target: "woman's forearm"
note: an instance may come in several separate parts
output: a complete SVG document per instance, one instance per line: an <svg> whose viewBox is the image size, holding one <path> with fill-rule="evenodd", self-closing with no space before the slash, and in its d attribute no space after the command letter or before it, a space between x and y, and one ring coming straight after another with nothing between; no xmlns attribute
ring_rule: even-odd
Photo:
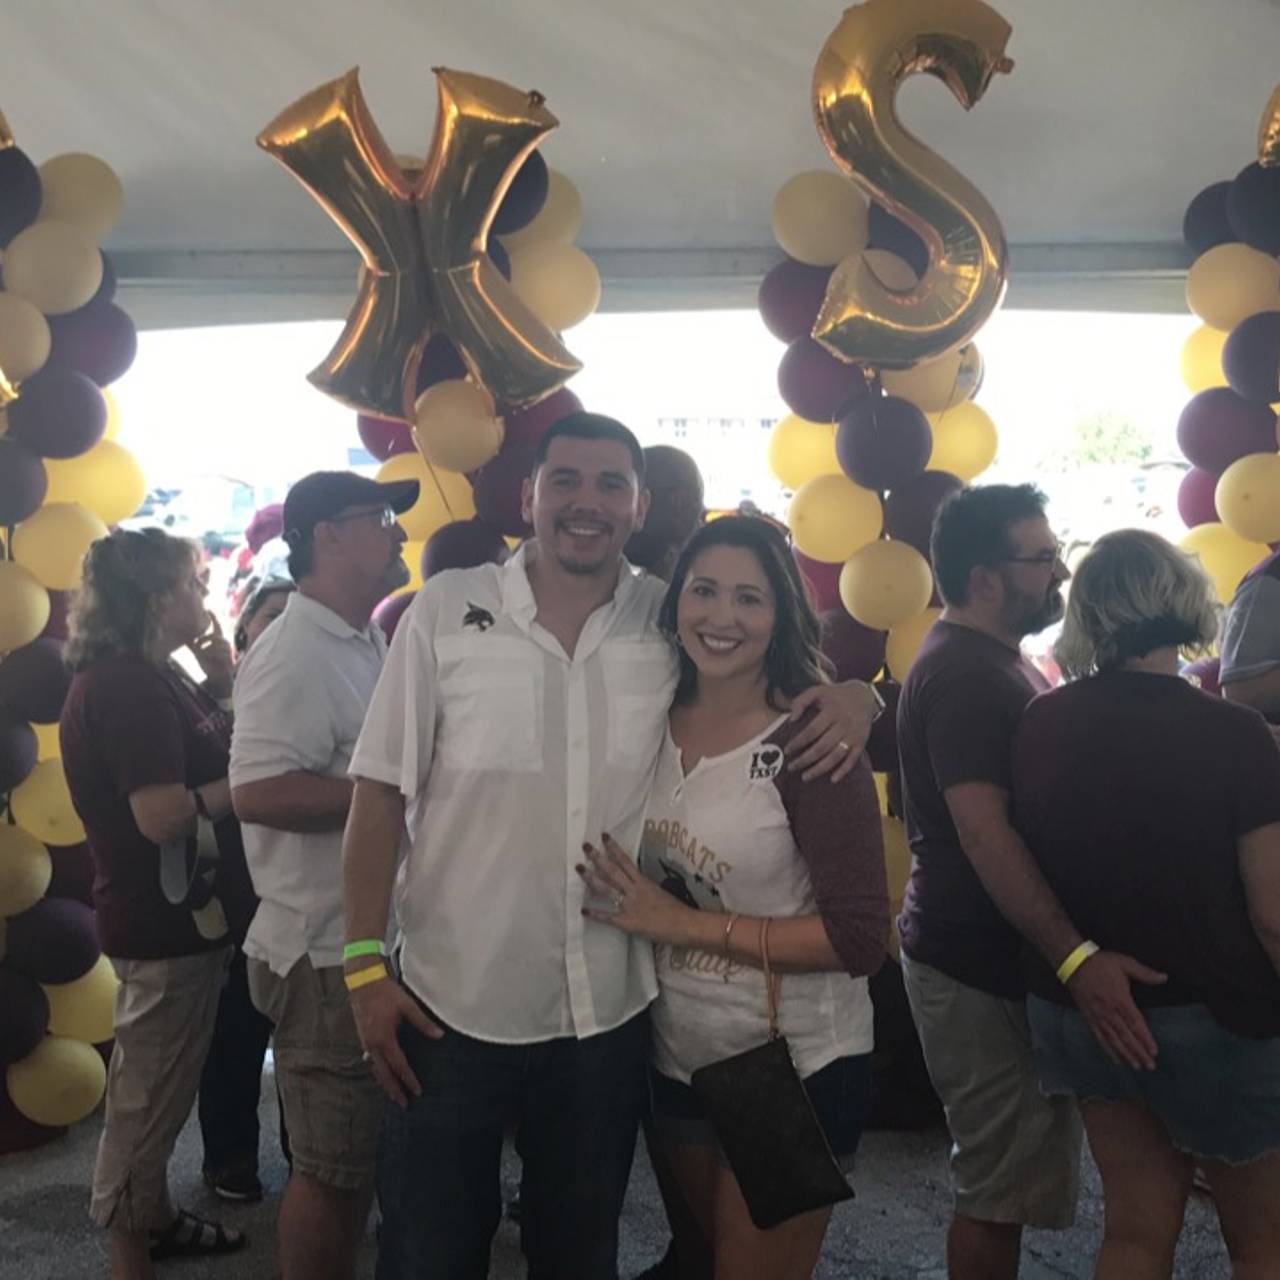
<svg viewBox="0 0 1280 1280"><path fill-rule="evenodd" d="M814 914L801 917L771 918L768 935L770 964L780 972L814 972L845 971L845 964L833 946L821 916ZM761 927L764 917L689 910L687 919L682 919L680 935L666 940L683 946L724 954L738 962L762 968Z"/></svg>

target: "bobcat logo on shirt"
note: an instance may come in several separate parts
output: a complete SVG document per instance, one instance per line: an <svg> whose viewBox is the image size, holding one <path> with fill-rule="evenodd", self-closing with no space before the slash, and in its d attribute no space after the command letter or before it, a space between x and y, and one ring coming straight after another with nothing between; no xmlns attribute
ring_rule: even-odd
<svg viewBox="0 0 1280 1280"><path fill-rule="evenodd" d="M495 619L491 612L481 607L468 603L467 610L463 620L463 627L476 627L480 632L484 632L495 625Z"/></svg>
<svg viewBox="0 0 1280 1280"><path fill-rule="evenodd" d="M748 774L750 780L773 780L781 770L783 759L782 750L775 746L765 746L750 755Z"/></svg>

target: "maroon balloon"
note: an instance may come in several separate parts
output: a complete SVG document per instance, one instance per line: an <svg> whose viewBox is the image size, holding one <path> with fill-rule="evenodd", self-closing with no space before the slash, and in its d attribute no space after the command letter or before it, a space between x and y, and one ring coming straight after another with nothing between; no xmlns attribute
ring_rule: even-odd
<svg viewBox="0 0 1280 1280"><path fill-rule="evenodd" d="M36 735L27 723L15 721L0 722L0 794L7 793L19 784L32 772L37 762L38 749Z"/></svg>
<svg viewBox="0 0 1280 1280"><path fill-rule="evenodd" d="M836 435L836 455L844 472L859 485L875 491L892 490L906 485L923 473L932 449L932 436L928 421L922 411L909 401L896 396L868 395L850 408L840 420Z"/></svg>
<svg viewBox="0 0 1280 1280"><path fill-rule="evenodd" d="M96 962L100 954L93 911L83 904L66 899L46 897L25 912L8 919L6 966L41 983L66 983L83 976Z"/></svg>
<svg viewBox="0 0 1280 1280"><path fill-rule="evenodd" d="M909 264L917 276L921 277L927 272L930 262L929 251L924 241L913 229L882 206L873 202L869 208L868 231L868 247L886 250L901 258Z"/></svg>
<svg viewBox="0 0 1280 1280"><path fill-rule="evenodd" d="M793 547L792 554L803 578L809 588L814 608L820 613L835 609L843 610L838 587L840 573L843 566L839 563L830 564L812 559Z"/></svg>
<svg viewBox="0 0 1280 1280"><path fill-rule="evenodd" d="M1280 311L1265 311L1247 317L1232 330L1224 346L1221 364L1229 385L1240 396L1256 403L1268 405L1280 400Z"/></svg>
<svg viewBox="0 0 1280 1280"><path fill-rule="evenodd" d="M477 519L506 536L519 537L530 535L531 530L524 521L521 509L523 482L530 475L537 448L536 443L514 442L508 438L497 456L474 475L472 483Z"/></svg>
<svg viewBox="0 0 1280 1280"><path fill-rule="evenodd" d="M15 525L30 516L43 503L47 490L47 475L41 458L15 440L0 437L0 526Z"/></svg>
<svg viewBox="0 0 1280 1280"><path fill-rule="evenodd" d="M51 639L38 639L0 659L0 714L16 719L45 724L58 721L71 681L71 673L63 660L61 644Z"/></svg>
<svg viewBox="0 0 1280 1280"><path fill-rule="evenodd" d="M0 247L7 245L11 239L37 219L42 201L42 184L37 167L23 151L15 145L0 149Z"/></svg>
<svg viewBox="0 0 1280 1280"><path fill-rule="evenodd" d="M1230 185L1227 197L1227 216L1235 237L1271 256L1280 255L1280 170L1254 162L1244 168Z"/></svg>
<svg viewBox="0 0 1280 1280"><path fill-rule="evenodd" d="M106 254L100 251L100 256L102 263L102 280L98 290L88 305L92 305L96 303L109 303L113 301L118 287L118 279L116 270L112 261Z"/></svg>
<svg viewBox="0 0 1280 1280"><path fill-rule="evenodd" d="M123 375L133 363L137 350L137 333L133 322L127 313L110 301L93 301L74 312L48 318L53 341L48 363L53 366L76 370L90 378L98 387L105 387Z"/></svg>
<svg viewBox="0 0 1280 1280"><path fill-rule="evenodd" d="M1185 241L1195 254L1199 255L1218 245L1236 240L1237 236L1232 228L1228 214L1228 197L1232 183L1224 181L1207 186L1193 198L1184 215L1183 236Z"/></svg>
<svg viewBox="0 0 1280 1280"><path fill-rule="evenodd" d="M1202 691L1217 696L1221 696L1220 671L1220 659L1216 657L1205 657L1189 664L1185 669L1183 674L1192 677L1197 680Z"/></svg>
<svg viewBox="0 0 1280 1280"><path fill-rule="evenodd" d="M65 898L91 906L95 872L89 847L86 842L70 846L56 847L49 849L53 869L46 897L51 898Z"/></svg>
<svg viewBox="0 0 1280 1280"><path fill-rule="evenodd" d="M64 642L69 636L69 615L73 594L69 591L49 590L50 610L49 618L41 634L41 638L50 638Z"/></svg>
<svg viewBox="0 0 1280 1280"><path fill-rule="evenodd" d="M357 418L357 431L364 446L377 460L384 461L395 455L415 451L410 425L402 421L361 414Z"/></svg>
<svg viewBox="0 0 1280 1280"><path fill-rule="evenodd" d="M21 397L8 408L9 437L44 457L63 459L76 457L86 452L102 438L107 422L107 406L101 392L90 378L73 370L47 366L24 382Z"/></svg>
<svg viewBox="0 0 1280 1280"><path fill-rule="evenodd" d="M386 598L376 607L372 619L381 627L389 644L402 618L416 598L416 592L403 592Z"/></svg>
<svg viewBox="0 0 1280 1280"><path fill-rule="evenodd" d="M1218 387L1199 392L1184 408L1177 425L1177 437L1180 448L1191 463L1208 471L1220 473L1240 458L1255 452L1274 452L1276 448L1276 417L1269 407L1249 402L1228 387Z"/></svg>
<svg viewBox="0 0 1280 1280"><path fill-rule="evenodd" d="M925 471L907 484L892 491L885 502L885 527L891 538L908 543L929 559L932 527L938 509L946 499L963 488L963 482L951 473L940 471Z"/></svg>
<svg viewBox="0 0 1280 1280"><path fill-rule="evenodd" d="M553 424L568 415L584 411L582 401L575 393L567 388L561 388L529 407L510 410L504 415L505 432L504 443L511 446L537 444Z"/></svg>
<svg viewBox="0 0 1280 1280"><path fill-rule="evenodd" d="M876 687L885 703L884 713L875 721L867 745L867 753L873 770L877 772L891 772L899 767L897 728L897 711L902 686L896 681L886 679L876 683Z"/></svg>
<svg viewBox="0 0 1280 1280"><path fill-rule="evenodd" d="M283 532L283 504L278 502L264 505L255 512L245 531L245 540L254 556L270 541L281 536Z"/></svg>
<svg viewBox="0 0 1280 1280"><path fill-rule="evenodd" d="M531 223L545 204L549 188L549 175L547 165L540 151L533 150L513 179L493 219L492 231L499 235L512 234Z"/></svg>
<svg viewBox="0 0 1280 1280"><path fill-rule="evenodd" d="M802 418L814 422L833 422L856 401L869 393L861 366L844 362L831 354L811 337L804 336L790 343L778 368L778 387L782 398L791 410Z"/></svg>
<svg viewBox="0 0 1280 1280"><path fill-rule="evenodd" d="M1217 522L1219 518L1216 508L1215 493L1219 477L1217 473L1204 470L1198 467L1192 467L1184 475L1178 488L1177 501L1179 513L1184 523L1190 528L1204 524Z"/></svg>
<svg viewBox="0 0 1280 1280"><path fill-rule="evenodd" d="M419 364L416 377L416 394L420 395L427 388L441 381L461 379L467 376L467 366L456 346L445 335L437 334L428 341Z"/></svg>
<svg viewBox="0 0 1280 1280"><path fill-rule="evenodd" d="M36 981L0 966L0 1069L25 1057L40 1043L47 1031L49 1015L48 998Z"/></svg>
<svg viewBox="0 0 1280 1280"><path fill-rule="evenodd" d="M823 303L833 268L811 266L789 258L769 270L762 280L758 295L758 306L765 325L774 336L788 344L801 337L809 335Z"/></svg>
<svg viewBox="0 0 1280 1280"><path fill-rule="evenodd" d="M420 571L424 582L443 570L470 568L485 564L500 564L508 557L509 549L501 534L475 519L463 521L456 521L439 528L427 541L421 554Z"/></svg>
<svg viewBox="0 0 1280 1280"><path fill-rule="evenodd" d="M40 1125L30 1120L12 1103L4 1089L4 1077L0 1074L0 1154L22 1152L34 1150L66 1134L66 1126L55 1127Z"/></svg>
<svg viewBox="0 0 1280 1280"><path fill-rule="evenodd" d="M491 236L486 245L486 253L499 272L508 282L511 278L511 265L510 256L500 240Z"/></svg>
<svg viewBox="0 0 1280 1280"><path fill-rule="evenodd" d="M855 680L870 681L882 668L884 663L887 633L870 629L853 619L841 605L823 612L820 616L822 627L822 651L834 666L836 679L840 681Z"/></svg>

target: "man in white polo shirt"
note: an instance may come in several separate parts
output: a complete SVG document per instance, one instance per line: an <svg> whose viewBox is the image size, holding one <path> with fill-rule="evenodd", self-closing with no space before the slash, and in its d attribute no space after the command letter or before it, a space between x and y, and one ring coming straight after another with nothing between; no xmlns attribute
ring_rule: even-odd
<svg viewBox="0 0 1280 1280"><path fill-rule="evenodd" d="M637 847L676 675L674 657L655 620L666 586L625 563L622 548L645 517L644 456L632 433L609 418L575 413L546 435L524 492L525 514L537 536L505 565L441 574L428 583L402 621L351 764L357 784L344 847L347 912L347 985L373 1073L403 1111L388 1111L378 1158L379 1280L459 1280L487 1275L491 1239L499 1218L498 1161L504 1126L514 1121L523 1165L521 1232L531 1280L614 1280L618 1221L645 1093L646 1009L657 991L650 946L585 918L577 866L584 842L607 830L625 847ZM840 769L860 752L870 727L872 696L865 689L827 690L814 751ZM414 840L396 892L404 986L389 980L380 955L406 807Z"/></svg>
<svg viewBox="0 0 1280 1280"><path fill-rule="evenodd" d="M410 578L400 551L406 537L396 520L418 497L418 483L379 484L349 472L320 472L301 479L290 490L283 509L290 571L298 585L283 614L250 650L238 672L230 776L234 808L241 821L251 878L261 901L244 945L253 1002L273 1022L276 1071L292 1149L292 1174L279 1215L280 1248L284 1280L346 1280L353 1272L355 1252L369 1203L382 1099L365 1066L342 980L341 840L353 790L347 768L387 650L382 631L369 620L376 603Z"/></svg>

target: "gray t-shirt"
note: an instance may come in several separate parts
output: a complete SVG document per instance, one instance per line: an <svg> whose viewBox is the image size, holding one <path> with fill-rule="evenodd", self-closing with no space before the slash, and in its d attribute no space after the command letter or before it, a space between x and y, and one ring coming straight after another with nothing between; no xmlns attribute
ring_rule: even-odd
<svg viewBox="0 0 1280 1280"><path fill-rule="evenodd" d="M1221 645L1220 681L1224 685L1257 677L1280 667L1280 552L1261 563L1239 587L1224 616Z"/></svg>

